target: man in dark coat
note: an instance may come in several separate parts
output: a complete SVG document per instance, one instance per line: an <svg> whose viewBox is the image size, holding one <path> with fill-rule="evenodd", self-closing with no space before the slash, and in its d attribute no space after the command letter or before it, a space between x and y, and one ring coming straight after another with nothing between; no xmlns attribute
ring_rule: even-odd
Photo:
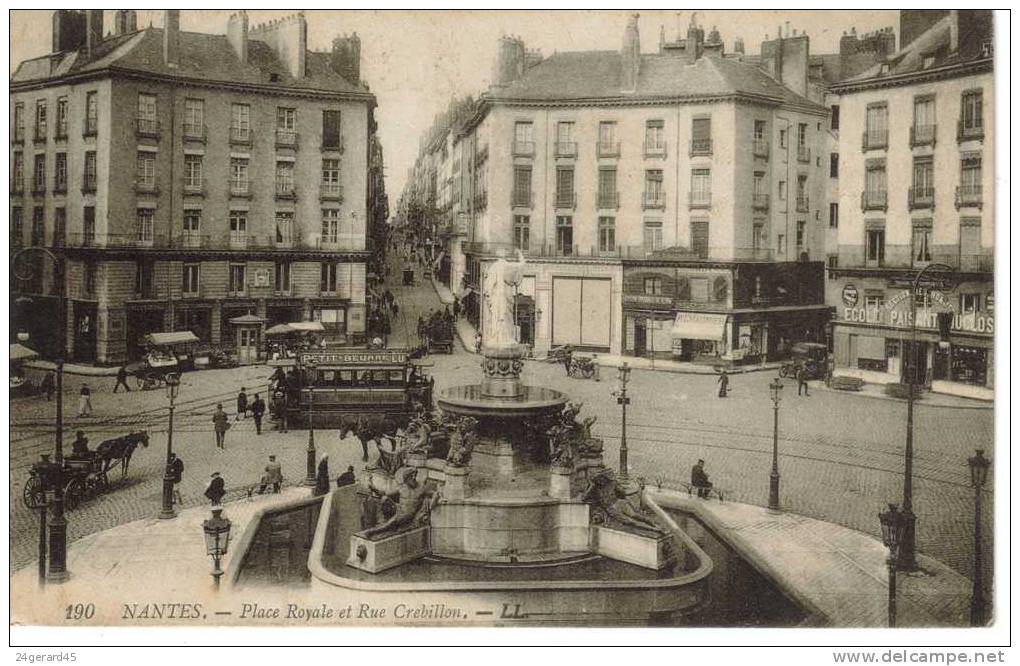
<svg viewBox="0 0 1020 666"><path fill-rule="evenodd" d="M239 420L244 418L248 409L248 398L244 387L242 387L237 397L237 412L234 420Z"/></svg>
<svg viewBox="0 0 1020 666"><path fill-rule="evenodd" d="M46 373L42 380L40 388L46 395L47 402L51 402L55 389L55 385L53 375L50 373Z"/></svg>
<svg viewBox="0 0 1020 666"><path fill-rule="evenodd" d="M329 481L328 456L324 456L320 461L317 468L316 483L313 490L313 495L323 495L329 492Z"/></svg>
<svg viewBox="0 0 1020 666"><path fill-rule="evenodd" d="M172 501L181 504L182 500L178 489L178 485L181 481L184 467L183 461L178 457L176 453L171 453L170 458L169 467L170 477L173 483Z"/></svg>
<svg viewBox="0 0 1020 666"><path fill-rule="evenodd" d="M798 396L800 396L802 389L805 396L809 396L808 389L808 374L805 366L803 363L797 366L796 377L798 384Z"/></svg>
<svg viewBox="0 0 1020 666"><path fill-rule="evenodd" d="M225 481L219 472L212 473L210 482L204 493L214 506L219 505L226 493L225 488Z"/></svg>
<svg viewBox="0 0 1020 666"><path fill-rule="evenodd" d="M215 431L217 448L224 449L225 432L230 428L227 415L224 411L221 403L218 403L212 419Z"/></svg>
<svg viewBox="0 0 1020 666"><path fill-rule="evenodd" d="M349 466L347 470L338 477L336 481L337 487L341 487L354 484L356 482L356 478L353 466Z"/></svg>
<svg viewBox="0 0 1020 666"><path fill-rule="evenodd" d="M704 470L704 460L699 459L695 465L691 468L691 485L696 489L698 498L707 498L712 485L707 474Z"/></svg>
<svg viewBox="0 0 1020 666"><path fill-rule="evenodd" d="M261 435L261 429L263 417L266 409L266 404L259 394L257 392L251 405L251 409L256 427L257 435Z"/></svg>
<svg viewBox="0 0 1020 666"><path fill-rule="evenodd" d="M116 383L112 393L117 393L118 389L122 386L124 387L126 391L130 392L130 388L127 383L127 378L128 374L125 366L122 366L118 369Z"/></svg>
<svg viewBox="0 0 1020 666"><path fill-rule="evenodd" d="M719 388L718 397L723 398L727 397L729 379L728 374L724 369L718 379Z"/></svg>

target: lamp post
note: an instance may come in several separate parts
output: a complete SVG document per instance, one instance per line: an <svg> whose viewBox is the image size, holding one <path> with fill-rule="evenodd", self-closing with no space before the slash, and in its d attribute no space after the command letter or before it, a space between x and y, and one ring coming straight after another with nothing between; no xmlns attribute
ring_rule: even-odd
<svg viewBox="0 0 1020 666"><path fill-rule="evenodd" d="M180 376L176 373L171 373L166 376L166 390L169 401L169 415L165 469L163 481L162 507L158 517L162 519L170 519L176 517L173 505L173 497L174 479L171 467L173 436L173 423L175 404L175 399L180 389Z"/></svg>
<svg viewBox="0 0 1020 666"><path fill-rule="evenodd" d="M780 476L778 466L778 424L779 404L781 400L781 393L783 385L780 379L776 376L770 384L770 392L774 407L774 424L772 464L770 478L768 509L775 512L780 511L779 500L779 490Z"/></svg>
<svg viewBox="0 0 1020 666"><path fill-rule="evenodd" d="M913 429L917 366L917 314L916 297L924 276L933 269L952 271L952 267L937 263L932 263L920 270L910 283L910 347L909 356L905 355L908 365L907 425L904 468L904 482L902 506L903 538L899 551L899 568L903 570L913 570L917 569L916 558L916 517L912 508Z"/></svg>
<svg viewBox="0 0 1020 666"><path fill-rule="evenodd" d="M203 530L207 552L213 559L213 569L211 573L214 580L214 588L219 591L220 583L220 578L224 572L221 568L221 557L227 553L230 539L231 521L221 516L223 507L213 507L212 512L212 517L203 521Z"/></svg>
<svg viewBox="0 0 1020 666"><path fill-rule="evenodd" d="M33 246L24 248L13 255L10 260L12 271L19 280L25 281L33 279L35 270L30 266L27 274L18 272L18 260L31 252L41 252L53 262L54 270L54 281L57 287L59 312L56 323L60 347L55 363L56 393L54 468L55 475L49 525L49 569L47 580L54 583L66 581L70 575L66 567L67 533L67 521L64 514L63 451L63 377L64 357L67 345L64 258L43 247Z"/></svg>
<svg viewBox="0 0 1020 666"><path fill-rule="evenodd" d="M984 451L978 448L975 455L968 459L971 475L971 484L975 491L974 508L974 567L971 610L970 614L971 626L983 626L987 623L983 581L982 562L981 509L981 493L986 480L991 461L984 457Z"/></svg>
<svg viewBox="0 0 1020 666"><path fill-rule="evenodd" d="M309 431L308 444L306 452L306 477L304 481L304 485L314 487L316 483L316 450L314 438L313 411L313 393L311 372L314 371L315 365L313 360L306 357L303 375L303 380L308 393L308 425Z"/></svg>
<svg viewBox="0 0 1020 666"><path fill-rule="evenodd" d="M895 504L890 503L887 511L879 513L883 542L890 551L886 561L888 570L888 627L896 627L896 576L899 553L906 527L905 514L897 508Z"/></svg>
<svg viewBox="0 0 1020 666"><path fill-rule="evenodd" d="M47 509L49 505L55 476L53 465L48 454L41 454L39 462L34 466L39 480L38 493L36 499L39 513L40 527L38 549L38 580L40 588L45 587L47 570L47 528L46 524L47 514Z"/></svg>
<svg viewBox="0 0 1020 666"><path fill-rule="evenodd" d="M619 475L622 481L628 479L628 452L626 434L627 420L626 422L627 409L630 399L627 395L627 386L631 369L625 361L619 368L619 377L620 387L617 397L617 403L621 405L622 414L620 448Z"/></svg>

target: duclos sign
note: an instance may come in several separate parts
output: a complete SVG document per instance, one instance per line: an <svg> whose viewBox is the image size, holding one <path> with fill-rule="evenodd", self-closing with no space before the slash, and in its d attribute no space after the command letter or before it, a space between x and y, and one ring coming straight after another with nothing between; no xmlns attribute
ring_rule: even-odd
<svg viewBox="0 0 1020 666"><path fill-rule="evenodd" d="M911 314L908 301L909 292L905 290L881 307L858 307L859 297L857 288L851 284L844 286L842 294L842 319L851 322L889 325L908 329L911 325ZM917 309L917 327L937 329L937 313L956 310L953 303L939 291L933 290L929 292L929 307ZM954 313L951 330L976 333L990 334L994 333L994 315L982 313Z"/></svg>

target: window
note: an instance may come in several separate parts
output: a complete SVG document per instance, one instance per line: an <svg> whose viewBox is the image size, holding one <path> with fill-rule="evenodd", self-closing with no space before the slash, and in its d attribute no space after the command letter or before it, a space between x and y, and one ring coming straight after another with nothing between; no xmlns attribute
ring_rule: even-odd
<svg viewBox="0 0 1020 666"><path fill-rule="evenodd" d="M802 220L798 220L796 224L796 247L798 254L805 250L805 244L806 240L805 236L806 222Z"/></svg>
<svg viewBox="0 0 1020 666"><path fill-rule="evenodd" d="M925 69L931 68L935 62L935 54L924 54L922 57L922 68Z"/></svg>
<svg viewBox="0 0 1020 666"><path fill-rule="evenodd" d="M573 167L557 167L556 174L556 207L572 208L575 202L574 197L574 171Z"/></svg>
<svg viewBox="0 0 1020 666"><path fill-rule="evenodd" d="M514 140L516 143L529 144L533 144L533 123L530 122L519 121L515 123L514 130Z"/></svg>
<svg viewBox="0 0 1020 666"><path fill-rule="evenodd" d="M961 264L968 264L973 263L973 260L981 254L980 222L980 218L962 218L960 221L959 236Z"/></svg>
<svg viewBox="0 0 1020 666"><path fill-rule="evenodd" d="M616 248L615 237L615 217L601 216L598 219L598 248L599 252L614 252Z"/></svg>
<svg viewBox="0 0 1020 666"><path fill-rule="evenodd" d="M983 135L983 95L981 90L969 91L962 94L961 101L960 135L964 137L974 137Z"/></svg>
<svg viewBox="0 0 1020 666"><path fill-rule="evenodd" d="M864 209L885 209L887 204L886 175L885 161L877 160L866 163L866 174L864 198Z"/></svg>
<svg viewBox="0 0 1020 666"><path fill-rule="evenodd" d="M662 295L663 291L663 282L661 277L645 277L643 280L644 294L649 295Z"/></svg>
<svg viewBox="0 0 1020 666"><path fill-rule="evenodd" d="M914 160L912 181L913 185L910 194L910 200L911 208L931 207L934 202L934 170L931 156L917 157Z"/></svg>
<svg viewBox="0 0 1020 666"><path fill-rule="evenodd" d="M756 258L761 251L765 248L765 224L764 220L754 220L752 227L752 248Z"/></svg>
<svg viewBox="0 0 1020 666"><path fill-rule="evenodd" d="M709 169L693 169L691 173L691 205L696 206L708 206L711 202L711 177Z"/></svg>
<svg viewBox="0 0 1020 666"><path fill-rule="evenodd" d="M335 197L339 197L341 193L340 180L340 160L333 158L322 159L322 178L321 187L323 196Z"/></svg>
<svg viewBox="0 0 1020 666"><path fill-rule="evenodd" d="M796 193L797 199L797 211L806 212L808 205L807 188L806 190L807 176L805 175L798 175L797 182L797 189Z"/></svg>
<svg viewBox="0 0 1020 666"><path fill-rule="evenodd" d="M143 93L139 93L137 101L137 129L139 134L154 135L158 130L156 108L157 101L155 95Z"/></svg>
<svg viewBox="0 0 1020 666"><path fill-rule="evenodd" d="M830 153L829 178L838 178L839 174L839 157L838 153Z"/></svg>
<svg viewBox="0 0 1020 666"><path fill-rule="evenodd" d="M598 151L600 156L613 156L619 154L618 147L616 140L616 122L612 121L600 121L599 126Z"/></svg>
<svg viewBox="0 0 1020 666"><path fill-rule="evenodd" d="M229 273L229 292L232 294L242 294L245 292L246 280L246 264L230 264Z"/></svg>
<svg viewBox="0 0 1020 666"><path fill-rule="evenodd" d="M663 182L663 170L659 169L650 169L645 171L644 199L643 204L645 208L661 208L665 206L665 196Z"/></svg>
<svg viewBox="0 0 1020 666"><path fill-rule="evenodd" d="M191 295L198 294L200 289L200 265L196 263L183 264L182 277L182 293Z"/></svg>
<svg viewBox="0 0 1020 666"><path fill-rule="evenodd" d="M662 249L662 221L658 219L645 219L643 226L643 242L645 253L651 253Z"/></svg>
<svg viewBox="0 0 1020 666"><path fill-rule="evenodd" d="M45 191L46 187L46 158L45 154L36 154L34 158L33 191L37 193L41 193Z"/></svg>
<svg viewBox="0 0 1020 666"><path fill-rule="evenodd" d="M24 127L25 123L24 108L24 103L20 102L15 104L13 114L14 118L13 125L14 141L21 144L24 140Z"/></svg>
<svg viewBox="0 0 1020 666"><path fill-rule="evenodd" d="M183 132L186 137L195 138L200 138L204 137L204 100L192 98L185 99L184 109Z"/></svg>
<svg viewBox="0 0 1020 666"><path fill-rule="evenodd" d="M83 236L86 244L91 243L95 237L95 206L83 206Z"/></svg>
<svg viewBox="0 0 1020 666"><path fill-rule="evenodd" d="M915 97L913 115L913 125L911 129L911 145L918 145L933 144L935 139L935 100L933 96Z"/></svg>
<svg viewBox="0 0 1020 666"><path fill-rule="evenodd" d="M91 91L86 94L86 112L85 117L84 136L96 135L98 131L98 93L95 91Z"/></svg>
<svg viewBox="0 0 1020 666"><path fill-rule="evenodd" d="M64 244L66 237L66 208L61 206L54 209L54 244L59 246Z"/></svg>
<svg viewBox="0 0 1020 666"><path fill-rule="evenodd" d="M530 217L527 215L514 215L514 249L518 249L524 252L528 252L530 247Z"/></svg>
<svg viewBox="0 0 1020 666"><path fill-rule="evenodd" d="M692 220L690 224L691 226L691 249L700 259L707 259L709 252L709 222L706 220Z"/></svg>
<svg viewBox="0 0 1020 666"><path fill-rule="evenodd" d="M195 191L201 190L203 186L203 155L184 155L184 175L185 181L184 185L186 190Z"/></svg>
<svg viewBox="0 0 1020 666"><path fill-rule="evenodd" d="M600 168L598 175L598 208L616 208L618 205L617 180L617 170L614 168Z"/></svg>
<svg viewBox="0 0 1020 666"><path fill-rule="evenodd" d="M993 293L988 293L985 297L985 310L990 314L994 313L994 297Z"/></svg>
<svg viewBox="0 0 1020 666"><path fill-rule="evenodd" d="M66 192L67 188L67 153L55 153L54 180L54 192Z"/></svg>
<svg viewBox="0 0 1020 666"><path fill-rule="evenodd" d="M283 107L278 107L277 112L276 128L279 130L290 131L294 131L296 128L296 109Z"/></svg>
<svg viewBox="0 0 1020 666"><path fill-rule="evenodd" d="M89 295L94 295L96 292L97 267L94 261L89 260L84 263L83 270L83 293Z"/></svg>
<svg viewBox="0 0 1020 666"><path fill-rule="evenodd" d="M787 129L780 129L779 134L779 140L780 148L787 149Z"/></svg>
<svg viewBox="0 0 1020 666"><path fill-rule="evenodd" d="M785 201L787 198L787 184L785 180L779 180L778 183L778 199L781 201Z"/></svg>
<svg viewBox="0 0 1020 666"><path fill-rule="evenodd" d="M194 247L200 241L201 227L201 210L197 209L187 209L183 211L183 240L186 246L190 246Z"/></svg>
<svg viewBox="0 0 1020 666"><path fill-rule="evenodd" d="M154 295L153 264L151 261L140 260L136 262L136 269L135 292L136 296L143 298L152 298Z"/></svg>
<svg viewBox="0 0 1020 666"><path fill-rule="evenodd" d="M830 228L837 228L839 221L839 203L829 203L829 224Z"/></svg>
<svg viewBox="0 0 1020 666"><path fill-rule="evenodd" d="M765 172L760 172L756 171L753 175L752 188L752 193L755 198L763 194L767 194L767 186L765 180Z"/></svg>
<svg viewBox="0 0 1020 666"><path fill-rule="evenodd" d="M664 120L655 119L646 121L644 146L646 155L665 155Z"/></svg>
<svg viewBox="0 0 1020 666"><path fill-rule="evenodd" d="M231 107L231 117L230 140L236 142L245 143L250 141L250 105L246 104L234 103Z"/></svg>
<svg viewBox="0 0 1020 666"><path fill-rule="evenodd" d="M139 151L136 157L136 184L138 188L147 191L151 191L155 189L155 153Z"/></svg>
<svg viewBox="0 0 1020 666"><path fill-rule="evenodd" d="M532 204L532 194L531 190L532 176L532 170L530 166L526 165L514 165L514 172L512 205L516 207L530 207Z"/></svg>
<svg viewBox="0 0 1020 666"><path fill-rule="evenodd" d="M274 288L277 293L288 293L291 288L291 266L290 262L282 261L277 261L275 265L275 284Z"/></svg>
<svg viewBox="0 0 1020 666"><path fill-rule="evenodd" d="M877 148L885 148L888 144L888 108L885 103L868 105L866 112L866 127L864 141L864 149Z"/></svg>
<svg viewBox="0 0 1020 666"><path fill-rule="evenodd" d="M11 242L13 247L20 247L23 242L23 211L21 207L13 207L11 210Z"/></svg>
<svg viewBox="0 0 1020 666"><path fill-rule="evenodd" d="M35 128L35 140L45 140L47 136L47 105L46 100L37 100L36 105Z"/></svg>
<svg viewBox="0 0 1020 666"><path fill-rule="evenodd" d="M322 242L335 244L339 242L340 213L339 209L323 209L322 214L321 232L322 234Z"/></svg>
<svg viewBox="0 0 1020 666"><path fill-rule="evenodd" d="M277 195L286 196L293 196L295 191L294 184L294 162L281 160L276 163L276 191Z"/></svg>
<svg viewBox="0 0 1020 666"><path fill-rule="evenodd" d="M244 245L247 241L247 211L242 211L232 210L229 215L230 239L231 243Z"/></svg>
<svg viewBox="0 0 1020 666"><path fill-rule="evenodd" d="M57 99L56 116L56 127L55 136L58 138L66 138L68 131L68 101L67 97L60 97Z"/></svg>
<svg viewBox="0 0 1020 666"><path fill-rule="evenodd" d="M961 293L960 296L960 307L959 305L960 314L973 314L979 312L980 308L980 293Z"/></svg>
<svg viewBox="0 0 1020 666"><path fill-rule="evenodd" d="M231 163L230 186L231 194L247 195L249 187L249 160L246 158L231 158L230 165Z"/></svg>
<svg viewBox="0 0 1020 666"><path fill-rule="evenodd" d="M840 105L830 105L830 129L834 131L839 131L840 113Z"/></svg>
<svg viewBox="0 0 1020 666"><path fill-rule="evenodd" d="M797 142L798 148L805 147L807 143L806 139L807 127L808 127L806 123L799 123L798 126L797 138Z"/></svg>
<svg viewBox="0 0 1020 666"><path fill-rule="evenodd" d="M15 152L13 155L12 178L11 190L14 192L22 192L24 188L24 155L20 152Z"/></svg>
<svg viewBox="0 0 1020 666"><path fill-rule="evenodd" d="M837 276L832 270L838 268L838 254L832 254L827 256L828 279L835 280Z"/></svg>
<svg viewBox="0 0 1020 666"><path fill-rule="evenodd" d="M43 206L37 206L33 208L33 218L31 232L31 245L36 246L41 246L45 245L45 210Z"/></svg>
<svg viewBox="0 0 1020 666"><path fill-rule="evenodd" d="M694 118L692 121L692 135L690 151L690 155L704 155L711 154L712 150L711 129L711 118Z"/></svg>
<svg viewBox="0 0 1020 666"><path fill-rule="evenodd" d="M320 270L320 291L324 293L335 293L337 290L337 268L336 264L330 263L322 263Z"/></svg>
<svg viewBox="0 0 1020 666"><path fill-rule="evenodd" d="M777 234L777 253L780 255L785 255L786 251L786 236L783 234Z"/></svg>
<svg viewBox="0 0 1020 666"><path fill-rule="evenodd" d="M290 244L293 240L294 224L294 213L289 211L277 211L275 217L276 225L276 232L275 236L277 244L284 245Z"/></svg>
<svg viewBox="0 0 1020 666"><path fill-rule="evenodd" d="M767 139L766 134L766 130L767 126L766 121L762 120L755 120L754 122L753 137L755 141L762 141Z"/></svg>
<svg viewBox="0 0 1020 666"><path fill-rule="evenodd" d="M886 302L884 292L878 291L866 291L864 296L865 318L867 322L876 322L880 320L881 314Z"/></svg>
<svg viewBox="0 0 1020 666"><path fill-rule="evenodd" d="M153 243L153 234L154 230L153 226L154 210L149 208L141 208L137 210L137 240L139 244L150 245Z"/></svg>
<svg viewBox="0 0 1020 666"><path fill-rule="evenodd" d="M340 110L323 110L322 115L322 147L329 149L339 149L342 145L341 114Z"/></svg>
<svg viewBox="0 0 1020 666"><path fill-rule="evenodd" d="M557 123L556 134L556 156L576 156L576 144L573 140L574 132L574 122L561 121Z"/></svg>
<svg viewBox="0 0 1020 666"><path fill-rule="evenodd" d="M557 254L564 256L569 256L573 254L573 237L572 216L557 216L556 229L556 244Z"/></svg>
<svg viewBox="0 0 1020 666"><path fill-rule="evenodd" d="M870 266L881 266L884 261L885 237L885 233L884 229L868 229L866 232L866 252L865 256L866 264Z"/></svg>
<svg viewBox="0 0 1020 666"><path fill-rule="evenodd" d="M769 140L767 134L767 125L765 120L755 120L753 131L753 144L752 148L754 156L767 157L769 153Z"/></svg>

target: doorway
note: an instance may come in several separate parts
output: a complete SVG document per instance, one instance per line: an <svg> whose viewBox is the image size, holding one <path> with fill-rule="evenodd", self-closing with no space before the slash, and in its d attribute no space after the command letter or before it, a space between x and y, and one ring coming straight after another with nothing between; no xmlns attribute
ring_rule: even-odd
<svg viewBox="0 0 1020 666"><path fill-rule="evenodd" d="M634 355L640 357L645 356L647 349L647 335L646 320L643 318L636 318L634 326Z"/></svg>
<svg viewBox="0 0 1020 666"><path fill-rule="evenodd" d="M250 364L258 362L258 329L250 327L240 327L237 331L237 348L238 360L240 364Z"/></svg>
<svg viewBox="0 0 1020 666"><path fill-rule="evenodd" d="M903 346L904 350L904 355L901 373L901 381L904 383L912 383L918 385L922 385L926 384L928 365L929 342L920 341L912 344L910 341L905 341ZM911 374L913 371L913 381L911 381Z"/></svg>
<svg viewBox="0 0 1020 666"><path fill-rule="evenodd" d="M90 303L74 302L74 340L73 357L76 362L91 363L95 361L96 355L97 334L96 329L97 305Z"/></svg>

